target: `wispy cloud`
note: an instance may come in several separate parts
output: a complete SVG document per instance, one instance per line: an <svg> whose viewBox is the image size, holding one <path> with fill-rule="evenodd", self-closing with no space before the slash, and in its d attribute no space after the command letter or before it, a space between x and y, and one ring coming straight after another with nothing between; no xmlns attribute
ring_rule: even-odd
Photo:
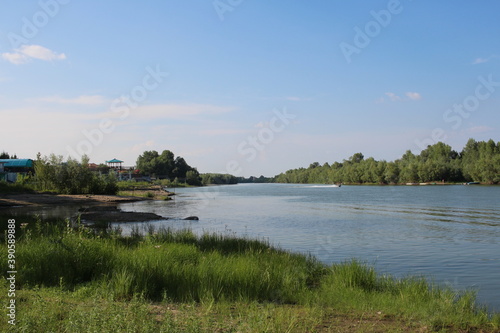
<svg viewBox="0 0 500 333"><path fill-rule="evenodd" d="M302 101L308 101L312 100L311 98L307 98L295 96L287 96L284 100L297 102Z"/></svg>
<svg viewBox="0 0 500 333"><path fill-rule="evenodd" d="M466 131L471 134L477 134L490 132L494 130L494 128L487 126L473 126L475 127L468 128Z"/></svg>
<svg viewBox="0 0 500 333"><path fill-rule="evenodd" d="M29 62L33 59L36 59L46 61L62 60L66 59L66 55L63 53L57 53L49 49L39 45L22 45L19 49L15 49L12 53L7 52L1 54L2 58L14 64L24 64Z"/></svg>
<svg viewBox="0 0 500 333"><path fill-rule="evenodd" d="M58 96L52 96L41 98L40 101L45 102L60 104L86 105L98 105L103 104L109 102L106 98L100 95L82 95L75 98L65 98Z"/></svg>
<svg viewBox="0 0 500 333"><path fill-rule="evenodd" d="M410 100L414 101L421 100L422 98L421 94L416 92L407 92L404 94L406 98L400 96L395 93L391 92L386 92L385 95L386 97L383 96L374 101L376 104L385 103L387 97L391 102L406 101Z"/></svg>
<svg viewBox="0 0 500 333"><path fill-rule="evenodd" d="M243 129L227 128L213 128L211 129L201 130L200 133L202 135L212 136L231 135L245 134L251 132L247 129Z"/></svg>
<svg viewBox="0 0 500 333"><path fill-rule="evenodd" d="M480 57L479 57L475 59L474 60L472 63L474 65L485 63L486 63L495 58L499 58L498 57L497 55L492 55L486 58Z"/></svg>
<svg viewBox="0 0 500 333"><path fill-rule="evenodd" d="M391 101L400 101L401 99L401 97L400 97L394 93L390 92L385 93L386 97L387 95Z"/></svg>
<svg viewBox="0 0 500 333"><path fill-rule="evenodd" d="M196 117L207 115L212 116L227 113L233 111L234 107L226 107L204 104L158 104L156 105L149 105L141 106L136 109L131 111L130 113L132 117L138 117L145 120L156 119L196 119Z"/></svg>
<svg viewBox="0 0 500 333"><path fill-rule="evenodd" d="M408 92L404 94L411 100L421 100L422 98L422 97L419 93L415 92Z"/></svg>
<svg viewBox="0 0 500 333"><path fill-rule="evenodd" d="M142 153L144 150L149 149L153 149L151 148L155 145L155 141L153 140L148 140L148 141L141 143L133 145L130 149L133 152L138 153Z"/></svg>

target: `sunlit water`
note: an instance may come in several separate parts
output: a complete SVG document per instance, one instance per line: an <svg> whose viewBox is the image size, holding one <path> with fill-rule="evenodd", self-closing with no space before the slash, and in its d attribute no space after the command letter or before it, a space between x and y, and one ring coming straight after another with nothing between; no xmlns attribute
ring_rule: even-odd
<svg viewBox="0 0 500 333"><path fill-rule="evenodd" d="M174 219L150 223L156 227L191 228L195 233L210 232L226 233L269 240L273 245L298 252L311 253L325 263L339 262L352 258L358 258L376 266L378 271L400 277L408 275L424 275L439 283L449 285L459 290L468 289L478 290L478 300L493 310L500 311L500 187L474 186L343 186L339 188L317 185L261 184L243 184L230 186L176 189L175 200L170 202L150 201L125 204L120 206L123 210L132 211L151 212ZM179 219L194 215L199 216L200 221L183 221ZM120 224L125 233L135 224Z"/></svg>

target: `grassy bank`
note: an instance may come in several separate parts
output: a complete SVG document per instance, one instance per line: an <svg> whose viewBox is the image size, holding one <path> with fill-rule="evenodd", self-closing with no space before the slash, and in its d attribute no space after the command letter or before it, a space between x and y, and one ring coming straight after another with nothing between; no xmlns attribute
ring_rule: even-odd
<svg viewBox="0 0 500 333"><path fill-rule="evenodd" d="M144 198L148 198L156 200L170 200L172 193L166 191L162 185L157 184L153 184L145 182L129 182L123 181L117 183L119 190L117 194L120 196L131 196Z"/></svg>
<svg viewBox="0 0 500 333"><path fill-rule="evenodd" d="M0 194L2 194L7 193L5 194L14 193L33 193L34 191L33 189L26 185L18 183L8 183L4 181L0 181Z"/></svg>
<svg viewBox="0 0 500 333"><path fill-rule="evenodd" d="M377 275L373 268L357 261L351 261L327 267L313 258L276 249L265 242L215 234L195 235L191 231L152 230L145 236L122 237L118 232L108 230L98 234L84 228L72 229L64 223L48 225L37 222L19 229L16 246L18 323L15 331L38 332L94 331L187 332L298 332L357 331L361 332L410 331L470 331L497 332L500 328L500 315L491 316L474 304L474 295L436 287L419 278L398 279ZM6 331L10 328L6 320L1 320L0 331ZM6 256L1 256L2 273L7 271ZM4 304L7 300L5 292L0 295ZM0 250L7 254L7 246L3 244ZM8 290L5 279L2 288Z"/></svg>

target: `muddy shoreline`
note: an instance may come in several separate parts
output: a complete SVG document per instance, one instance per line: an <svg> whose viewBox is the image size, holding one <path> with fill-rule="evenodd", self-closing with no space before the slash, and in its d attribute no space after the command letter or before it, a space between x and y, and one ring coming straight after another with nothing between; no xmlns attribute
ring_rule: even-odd
<svg viewBox="0 0 500 333"><path fill-rule="evenodd" d="M104 222L108 223L119 222L145 222L169 219L153 213L129 212L125 212L119 209L118 205L124 203L153 200L153 198L130 196L106 195L61 195L42 193L23 193L21 194L0 194L0 211L3 209L20 209L24 208L28 209L45 208L53 206L81 206L75 214L76 216L80 215L81 220L88 223L97 222Z"/></svg>

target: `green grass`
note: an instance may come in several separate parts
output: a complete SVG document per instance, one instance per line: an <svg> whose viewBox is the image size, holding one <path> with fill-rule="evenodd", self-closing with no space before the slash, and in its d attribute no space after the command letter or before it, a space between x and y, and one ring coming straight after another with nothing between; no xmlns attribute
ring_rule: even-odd
<svg viewBox="0 0 500 333"><path fill-rule="evenodd" d="M162 200L166 201L168 200L172 200L172 198L168 195L155 194L155 192L147 191L120 191L116 194L119 196L129 196L141 198L146 198L158 200Z"/></svg>
<svg viewBox="0 0 500 333"><path fill-rule="evenodd" d="M150 229L146 236L136 235L124 237L113 231L95 232L81 227L74 230L65 223L47 224L37 221L18 231L18 241L16 246L18 302L19 312L17 330L29 332L53 331L60 332L75 331L208 332L292 332L351 331L426 331L498 332L500 328L500 315L488 315L486 309L476 306L474 294L469 292L460 293L446 288L440 288L421 278L412 277L401 279L379 275L372 267L355 260L328 266L321 263L314 258L277 249L262 241L217 234L194 235L190 230ZM6 273L6 256L0 256L1 271ZM0 324L0 331L6 331L8 323L4 319ZM2 244L0 251L7 253L6 245ZM1 293L2 303L6 298L6 293Z"/></svg>
<svg viewBox="0 0 500 333"><path fill-rule="evenodd" d="M117 184L119 191L133 191L134 189L149 188L156 185L159 185L163 187L177 188L180 187L196 187L196 186L185 184L187 183L174 182L167 179L160 180L156 180L152 182L140 181L142 182L128 181L121 181L117 182Z"/></svg>
<svg viewBox="0 0 500 333"><path fill-rule="evenodd" d="M121 181L117 182L118 191L126 191L133 190L137 188L151 187L152 184L148 182L144 181L139 182L131 181Z"/></svg>
<svg viewBox="0 0 500 333"><path fill-rule="evenodd" d="M35 191L29 186L24 184L16 183L8 183L4 181L0 181L0 193L4 193L8 194L11 193L32 193Z"/></svg>
<svg viewBox="0 0 500 333"><path fill-rule="evenodd" d="M142 192L126 191L119 191L117 194L117 195L122 196L133 196L138 197L151 198L155 197L155 194L153 192L149 191L145 192L141 191Z"/></svg>

